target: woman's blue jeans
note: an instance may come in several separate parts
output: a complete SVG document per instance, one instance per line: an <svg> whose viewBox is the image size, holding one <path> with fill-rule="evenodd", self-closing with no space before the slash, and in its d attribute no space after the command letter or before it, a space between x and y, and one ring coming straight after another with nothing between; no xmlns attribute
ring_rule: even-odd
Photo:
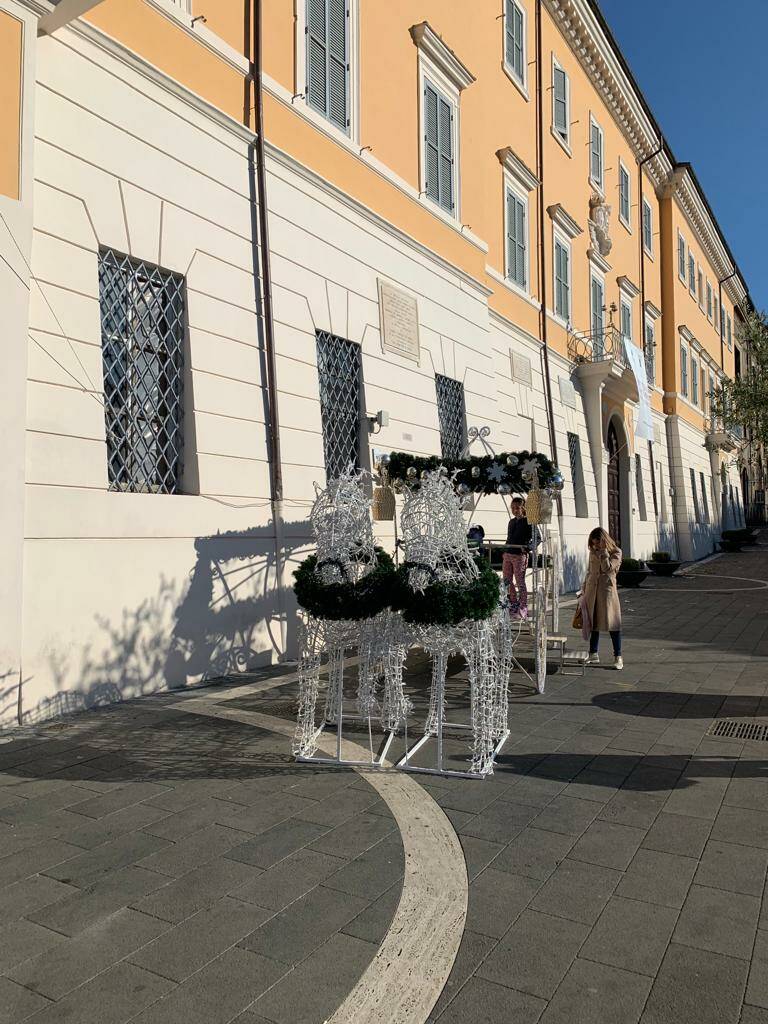
<svg viewBox="0 0 768 1024"><path fill-rule="evenodd" d="M611 630L610 635L613 647L614 658L621 656L622 650L622 637L621 630ZM595 654L598 652L599 640L599 631L593 630L590 635L589 654Z"/></svg>

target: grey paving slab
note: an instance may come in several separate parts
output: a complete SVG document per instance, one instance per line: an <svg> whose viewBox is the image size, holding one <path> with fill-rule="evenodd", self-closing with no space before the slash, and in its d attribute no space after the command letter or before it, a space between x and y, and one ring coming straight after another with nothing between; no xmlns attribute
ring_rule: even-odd
<svg viewBox="0 0 768 1024"><path fill-rule="evenodd" d="M208 797L214 797L233 790L240 785L240 781L233 779L199 779L178 782L166 791L146 800L148 806L166 811L166 813L176 813L198 805Z"/></svg>
<svg viewBox="0 0 768 1024"><path fill-rule="evenodd" d="M648 998L640 1024L669 1024L689 1021L696 1024L738 1024L748 966L745 961L674 943L669 946Z"/></svg>
<svg viewBox="0 0 768 1024"><path fill-rule="evenodd" d="M0 888L24 879L78 855L82 852L80 847L58 839L49 839L17 853L8 855L0 860Z"/></svg>
<svg viewBox="0 0 768 1024"><path fill-rule="evenodd" d="M768 1009L768 930L760 929L757 934L754 947L751 966L745 998L746 1003Z"/></svg>
<svg viewBox="0 0 768 1024"><path fill-rule="evenodd" d="M276 825L257 836L249 839L230 848L227 854L227 858L255 865L264 869L268 868L300 849L312 843L330 830L330 826L311 822L297 818L291 818Z"/></svg>
<svg viewBox="0 0 768 1024"><path fill-rule="evenodd" d="M768 849L768 811L762 811L737 807L723 806L719 811L712 830L711 839Z"/></svg>
<svg viewBox="0 0 768 1024"><path fill-rule="evenodd" d="M621 968L628 971L653 977L658 970L678 919L678 910L633 900L612 896L579 953L580 957Z"/></svg>
<svg viewBox="0 0 768 1024"><path fill-rule="evenodd" d="M695 878L695 883L724 890L756 896L762 896L768 870L768 850L711 840L705 846Z"/></svg>
<svg viewBox="0 0 768 1024"><path fill-rule="evenodd" d="M620 870L625 870L633 858L646 834L644 829L602 821L594 821L577 841L569 854L569 858Z"/></svg>
<svg viewBox="0 0 768 1024"><path fill-rule="evenodd" d="M376 898L402 877L404 869L403 849L399 833L395 833L382 840L357 858L348 862L327 878L323 884L329 888L370 900Z"/></svg>
<svg viewBox="0 0 768 1024"><path fill-rule="evenodd" d="M566 787L563 792L565 796L594 801L600 803L607 803L618 791L621 782L615 775L592 769L588 767L580 772Z"/></svg>
<svg viewBox="0 0 768 1024"><path fill-rule="evenodd" d="M636 1024L645 1002L651 983L651 979L610 966L589 961L577 959L572 965L541 1018L542 1024Z"/></svg>
<svg viewBox="0 0 768 1024"><path fill-rule="evenodd" d="M73 894L78 894L80 890L75 887L41 875L35 875L0 889L0 921L10 921L33 914Z"/></svg>
<svg viewBox="0 0 768 1024"><path fill-rule="evenodd" d="M651 850L639 849L618 886L617 895L679 909L682 907L697 867L698 862L694 859Z"/></svg>
<svg viewBox="0 0 768 1024"><path fill-rule="evenodd" d="M394 823L390 820L377 815L361 813L334 828L312 843L309 848L317 852L350 859L359 856L394 830Z"/></svg>
<svg viewBox="0 0 768 1024"><path fill-rule="evenodd" d="M167 877L151 872L146 872L164 881L161 888L130 904L137 910L171 922L178 922L215 902L219 899L244 885L260 873L258 868L221 858L188 872L169 882Z"/></svg>
<svg viewBox="0 0 768 1024"><path fill-rule="evenodd" d="M599 812L600 819L620 824L647 829L651 827L665 803L666 794L646 793L640 791L621 789Z"/></svg>
<svg viewBox="0 0 768 1024"><path fill-rule="evenodd" d="M246 841L249 833L217 824L212 824L178 841L170 847L165 840L156 840L164 844L160 851L143 858L137 862L140 867L173 877L178 877L227 853Z"/></svg>
<svg viewBox="0 0 768 1024"><path fill-rule="evenodd" d="M497 842L492 842L467 834L460 834L459 836L466 863L468 876L471 881L494 860L498 854L504 847L503 843Z"/></svg>
<svg viewBox="0 0 768 1024"><path fill-rule="evenodd" d="M341 899L337 891L318 886L270 919L263 925L241 941L240 945L249 950L279 960L288 965L300 962L365 909L371 901L346 894Z"/></svg>
<svg viewBox="0 0 768 1024"><path fill-rule="evenodd" d="M384 939L401 898L402 884L398 881L340 930L343 933L379 945Z"/></svg>
<svg viewBox="0 0 768 1024"><path fill-rule="evenodd" d="M740 1024L768 1024L768 1009L766 1009L750 1005L743 1005L742 1012L740 1019Z"/></svg>
<svg viewBox="0 0 768 1024"><path fill-rule="evenodd" d="M345 934L337 934L277 983L252 1005L253 1012L279 1024L323 1024L345 998L376 953L375 945ZM166 1024L158 1019L157 1024Z"/></svg>
<svg viewBox="0 0 768 1024"><path fill-rule="evenodd" d="M478 975L488 980L546 999L552 997L590 931L586 925L526 909L519 917L496 947L487 957L478 971Z"/></svg>
<svg viewBox="0 0 768 1024"><path fill-rule="evenodd" d="M456 997L439 1016L440 1024L495 1024L500 1021L513 1021L517 1024L535 1024L541 1019L541 1015L546 1006L545 1002L533 996L513 990L480 978L473 978L464 986Z"/></svg>
<svg viewBox="0 0 768 1024"><path fill-rule="evenodd" d="M763 811L768 807L768 779L760 778L743 777L740 773L741 770L747 770L747 765L736 764L733 777L730 781L723 801L725 805Z"/></svg>
<svg viewBox="0 0 768 1024"><path fill-rule="evenodd" d="M26 920L21 919L0 927L0 974L6 974L15 966L64 941L64 936Z"/></svg>
<svg viewBox="0 0 768 1024"><path fill-rule="evenodd" d="M531 909L547 914L591 925L597 920L621 878L621 873L612 869L592 864L565 859L543 885L531 905Z"/></svg>
<svg viewBox="0 0 768 1024"><path fill-rule="evenodd" d="M491 842L506 844L540 813L539 808L517 802L498 799L458 829L459 835L468 835Z"/></svg>
<svg viewBox="0 0 768 1024"><path fill-rule="evenodd" d="M133 864L168 847L169 843L165 840L138 832L133 832L101 845L92 850L82 853L59 864L45 869L46 876L83 888L95 883L108 874Z"/></svg>
<svg viewBox="0 0 768 1024"><path fill-rule="evenodd" d="M68 783L49 792L0 809L0 818L5 822L13 826L38 823L44 825L46 819L56 811L75 805L92 794L87 791Z"/></svg>
<svg viewBox="0 0 768 1024"><path fill-rule="evenodd" d="M430 1019L437 1018L454 998L468 980L473 976L488 954L496 944L496 939L466 930L465 929L458 952L448 979L430 1015Z"/></svg>
<svg viewBox="0 0 768 1024"><path fill-rule="evenodd" d="M601 811L601 805L592 801L578 799L560 795L552 800L539 814L533 821L534 827L556 832L577 836L582 834Z"/></svg>
<svg viewBox="0 0 768 1024"><path fill-rule="evenodd" d="M297 815L298 819L329 827L343 823L362 811L375 814L384 813L387 817L390 813L384 804L384 810L379 806L383 803L373 789L366 784L366 788L348 787L318 802Z"/></svg>
<svg viewBox="0 0 768 1024"><path fill-rule="evenodd" d="M661 812L652 825L642 843L642 847L662 852L696 858L700 857L711 831L711 822L705 819L694 818L689 816Z"/></svg>
<svg viewBox="0 0 768 1024"><path fill-rule="evenodd" d="M751 958L760 909L760 901L754 897L705 887L693 884L689 892L674 933L674 941L725 955L747 959Z"/></svg>
<svg viewBox="0 0 768 1024"><path fill-rule="evenodd" d="M223 819L222 823L247 832L258 834L286 819L312 809L316 802L287 793L274 793L249 806L242 807L238 805L237 813L230 818ZM219 803L226 803L224 799L219 799Z"/></svg>
<svg viewBox="0 0 768 1024"><path fill-rule="evenodd" d="M302 896L341 868L347 862L342 859L304 849L288 857L273 867L266 870L231 892L232 897L248 902L253 902L263 907L277 911L282 909Z"/></svg>
<svg viewBox="0 0 768 1024"><path fill-rule="evenodd" d="M722 803L728 784L727 779L690 776L684 773L677 788L673 790L664 806L666 812L708 819L714 821Z"/></svg>
<svg viewBox="0 0 768 1024"><path fill-rule="evenodd" d="M128 909L122 909L83 932L75 938L58 944L53 948L20 964L8 972L9 976L20 984L53 1000L57 1000L163 933L170 927L167 923Z"/></svg>
<svg viewBox="0 0 768 1024"><path fill-rule="evenodd" d="M118 910L140 897L159 888L167 883L167 877L132 866L105 876L101 881L81 891L68 887L74 894L27 915L33 921L68 935L74 935L110 916Z"/></svg>
<svg viewBox="0 0 768 1024"><path fill-rule="evenodd" d="M546 880L566 856L576 841L576 837L561 833L555 833L529 826L511 841L494 860L494 869L539 879Z"/></svg>
<svg viewBox="0 0 768 1024"><path fill-rule="evenodd" d="M212 824L232 825L237 815L244 812L243 805L235 805L213 797L201 799L198 803L188 806L177 812L171 813L162 810L163 817L141 827L146 833L176 842ZM160 810L153 801L137 805L137 808L148 808L152 810ZM114 815L102 820L106 825Z"/></svg>
<svg viewBox="0 0 768 1024"><path fill-rule="evenodd" d="M27 1019L50 1004L48 1000L4 977L0 977L0 1024L16 1024Z"/></svg>
<svg viewBox="0 0 768 1024"><path fill-rule="evenodd" d="M568 783L561 780L539 777L535 775L529 775L516 784L510 792L510 798L519 803L531 806L544 807L567 788Z"/></svg>
<svg viewBox="0 0 768 1024"><path fill-rule="evenodd" d="M465 927L471 931L498 938L504 934L535 896L542 883L537 879L500 872L489 867L470 883L468 911Z"/></svg>
<svg viewBox="0 0 768 1024"><path fill-rule="evenodd" d="M83 848L92 849L116 839L126 834L146 827L159 822L168 816L167 811L141 803L123 808L99 819L92 819L79 817L74 819L72 830L67 830L65 834L67 841Z"/></svg>
<svg viewBox="0 0 768 1024"><path fill-rule="evenodd" d="M139 803L150 798L167 792L168 787L149 782L130 782L120 788L96 797L90 795L86 798L70 805L71 809L78 814L93 818L100 818L128 806Z"/></svg>

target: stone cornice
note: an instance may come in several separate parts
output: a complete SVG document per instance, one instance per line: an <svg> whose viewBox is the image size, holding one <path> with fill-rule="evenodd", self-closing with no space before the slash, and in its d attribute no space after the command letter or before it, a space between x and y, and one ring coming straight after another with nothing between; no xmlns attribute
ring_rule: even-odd
<svg viewBox="0 0 768 1024"><path fill-rule="evenodd" d="M547 207L547 213L555 224L566 234L568 238L572 239L583 233L583 229L565 209L560 202Z"/></svg>
<svg viewBox="0 0 768 1024"><path fill-rule="evenodd" d="M509 146L496 151L496 155L502 165L512 176L515 180L529 192L534 190L540 184L539 180L536 176L524 162Z"/></svg>
<svg viewBox="0 0 768 1024"><path fill-rule="evenodd" d="M427 21L413 25L409 30L413 41L417 48L428 56L460 91L476 81L475 77L431 27Z"/></svg>
<svg viewBox="0 0 768 1024"><path fill-rule="evenodd" d="M638 159L650 156L659 146L660 141L656 129L643 104L640 96L621 64L611 44L587 0L544 0L545 5L573 52L584 68L618 124ZM666 151L663 150L646 164L645 168L658 191L662 188L673 168Z"/></svg>

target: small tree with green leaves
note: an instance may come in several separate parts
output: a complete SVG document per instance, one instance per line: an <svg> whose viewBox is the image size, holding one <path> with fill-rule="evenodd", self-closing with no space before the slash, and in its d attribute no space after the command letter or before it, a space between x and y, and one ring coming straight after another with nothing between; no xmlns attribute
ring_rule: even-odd
<svg viewBox="0 0 768 1024"><path fill-rule="evenodd" d="M734 380L726 379L716 393L713 402L713 414L727 428L742 426L751 428L753 442L768 448L768 312L749 312L738 336L747 357L742 363L741 376Z"/></svg>

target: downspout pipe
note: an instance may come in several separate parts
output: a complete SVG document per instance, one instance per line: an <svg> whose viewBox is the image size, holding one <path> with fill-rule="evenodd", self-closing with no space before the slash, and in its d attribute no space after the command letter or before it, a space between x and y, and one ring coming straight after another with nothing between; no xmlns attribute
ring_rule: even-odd
<svg viewBox="0 0 768 1024"><path fill-rule="evenodd" d="M553 463L558 464L548 347L546 280L544 181L543 85L542 80L542 0L537 0L536 7L536 81L537 103L537 176L539 180L538 198L539 256L539 296L541 305L540 316L545 395L549 437ZM560 492L557 492L558 520L562 524L562 500Z"/></svg>

